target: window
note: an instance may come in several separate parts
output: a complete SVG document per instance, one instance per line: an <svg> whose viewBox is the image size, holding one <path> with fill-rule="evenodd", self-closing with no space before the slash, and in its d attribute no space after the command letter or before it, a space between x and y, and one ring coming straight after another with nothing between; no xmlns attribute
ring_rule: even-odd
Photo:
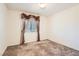
<svg viewBox="0 0 79 59"><path fill-rule="evenodd" d="M27 21L26 22L25 28L26 32L36 32L37 28L35 19L32 18Z"/></svg>

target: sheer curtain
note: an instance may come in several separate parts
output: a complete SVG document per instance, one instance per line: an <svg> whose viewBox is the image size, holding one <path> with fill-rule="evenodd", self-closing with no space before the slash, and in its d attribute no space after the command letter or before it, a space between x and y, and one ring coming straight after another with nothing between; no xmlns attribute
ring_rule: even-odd
<svg viewBox="0 0 79 59"><path fill-rule="evenodd" d="M24 32L25 43L28 42L36 41L37 39L37 24L34 18L30 18L30 19L25 21L25 34Z"/></svg>
<svg viewBox="0 0 79 59"><path fill-rule="evenodd" d="M37 30L37 26L36 22L34 18L31 18L27 21L26 19L25 23L26 21L25 26L25 32L36 32Z"/></svg>

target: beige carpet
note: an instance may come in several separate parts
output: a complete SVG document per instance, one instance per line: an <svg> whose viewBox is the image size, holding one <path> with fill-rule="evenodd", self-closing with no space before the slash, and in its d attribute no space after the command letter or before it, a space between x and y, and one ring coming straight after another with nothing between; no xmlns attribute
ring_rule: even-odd
<svg viewBox="0 0 79 59"><path fill-rule="evenodd" d="M17 45L13 46L9 46L4 53L3 56L79 56L79 51L73 49L62 45L51 41L49 40L42 40L44 41L37 42L33 42L22 45L23 46Z"/></svg>

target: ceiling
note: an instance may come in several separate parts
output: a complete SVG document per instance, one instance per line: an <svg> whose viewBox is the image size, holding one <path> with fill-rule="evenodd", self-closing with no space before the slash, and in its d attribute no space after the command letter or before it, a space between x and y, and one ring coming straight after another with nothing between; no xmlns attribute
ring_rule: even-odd
<svg viewBox="0 0 79 59"><path fill-rule="evenodd" d="M39 7L39 3L8 3L6 4L9 9L17 10L21 10L34 13L46 16L49 16L54 14L63 10L74 6L79 5L79 4L75 3L48 3L46 7L45 8L41 8Z"/></svg>

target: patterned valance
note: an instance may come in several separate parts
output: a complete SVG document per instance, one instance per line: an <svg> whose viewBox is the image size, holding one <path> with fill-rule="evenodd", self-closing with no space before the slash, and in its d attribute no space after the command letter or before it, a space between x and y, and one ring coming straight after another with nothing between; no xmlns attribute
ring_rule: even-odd
<svg viewBox="0 0 79 59"><path fill-rule="evenodd" d="M29 19L33 17L35 20L39 20L39 16L29 15L27 15L24 13L21 14L21 19L25 19L24 18L28 20Z"/></svg>

